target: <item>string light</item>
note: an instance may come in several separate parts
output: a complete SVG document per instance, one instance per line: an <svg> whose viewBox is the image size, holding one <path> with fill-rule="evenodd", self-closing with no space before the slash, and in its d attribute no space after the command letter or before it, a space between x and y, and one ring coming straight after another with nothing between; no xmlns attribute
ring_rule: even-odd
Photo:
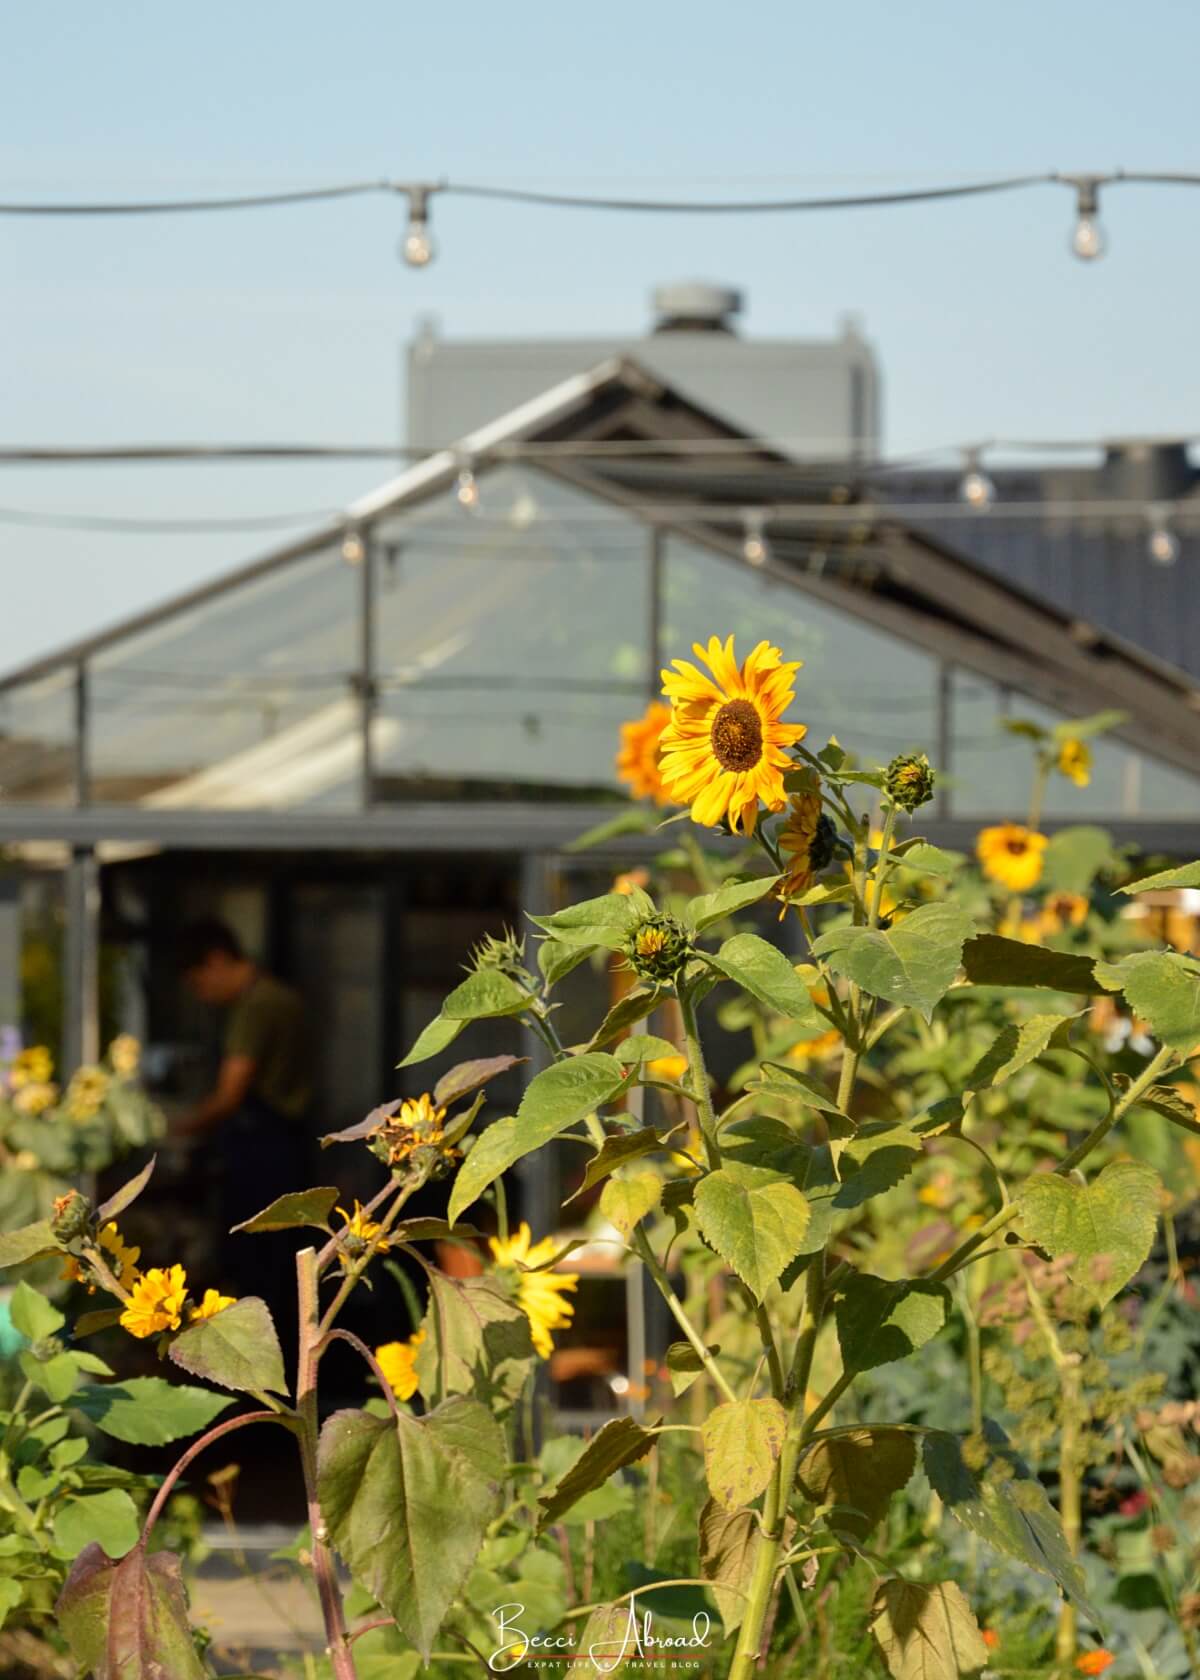
<svg viewBox="0 0 1200 1680"><path fill-rule="evenodd" d="M982 451L978 448L969 448L964 453L964 471L958 487L958 499L973 509L981 511L991 507L996 498L996 487L994 481L981 469Z"/></svg>
<svg viewBox="0 0 1200 1680"><path fill-rule="evenodd" d="M436 246L431 234L429 224L429 204L431 189L423 186L414 186L406 189L408 198L409 214L407 230L401 246L401 253L405 262L414 268L425 268L432 260L436 253Z"/></svg>
<svg viewBox="0 0 1200 1680"><path fill-rule="evenodd" d="M348 564L357 566L363 562L366 552L365 543L361 534L355 527L348 527L342 538L340 549L342 560Z"/></svg>
<svg viewBox="0 0 1200 1680"><path fill-rule="evenodd" d="M1174 565L1179 557L1181 547L1180 541L1171 524L1171 509L1163 504L1156 504L1147 509L1147 521L1150 528L1147 540L1147 555L1154 564L1165 567Z"/></svg>
<svg viewBox="0 0 1200 1680"><path fill-rule="evenodd" d="M747 509L743 516L744 538L742 548L742 556L748 564L757 568L763 567L771 556L765 534L765 516L761 510Z"/></svg>
<svg viewBox="0 0 1200 1680"><path fill-rule="evenodd" d="M1074 180L1077 196L1077 220L1070 239L1070 249L1081 261L1095 261L1103 256L1107 248L1107 240L1099 218L1099 177L1081 176Z"/></svg>
<svg viewBox="0 0 1200 1680"><path fill-rule="evenodd" d="M463 510L472 514L478 511L480 499L479 486L470 460L464 458L460 463L455 482L454 493L456 501Z"/></svg>

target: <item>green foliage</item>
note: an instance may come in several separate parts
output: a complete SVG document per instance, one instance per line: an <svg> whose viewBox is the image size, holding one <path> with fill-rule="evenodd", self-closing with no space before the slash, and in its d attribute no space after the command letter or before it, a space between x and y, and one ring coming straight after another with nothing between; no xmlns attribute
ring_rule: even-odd
<svg viewBox="0 0 1200 1680"><path fill-rule="evenodd" d="M724 1258L760 1301L800 1251L810 1217L810 1207L804 1195L783 1173L730 1160L719 1170L706 1175L695 1188L695 1206L698 1225L706 1241Z"/></svg>
<svg viewBox="0 0 1200 1680"><path fill-rule="evenodd" d="M839 1292L835 1306L837 1333L843 1359L847 1370L862 1371L908 1357L941 1331L949 1313L949 1293L941 1284L913 1281L890 1282L864 1272L853 1273Z"/></svg>
<svg viewBox="0 0 1200 1680"><path fill-rule="evenodd" d="M1197 1022L1200 1018L1200 962L1175 952L1143 951L1133 953L1116 962L1096 963L1096 978L1107 990L1123 992L1133 1011L1147 1021L1153 1034L1165 1045L1184 1051L1192 1050L1197 1041Z"/></svg>
<svg viewBox="0 0 1200 1680"><path fill-rule="evenodd" d="M429 1305L423 1325L425 1336L417 1352L416 1370L421 1392L432 1405L454 1396L472 1396L494 1410L506 1410L520 1397L535 1358L527 1317L494 1280L479 1276L456 1280L432 1268L429 1273Z"/></svg>
<svg viewBox="0 0 1200 1680"><path fill-rule="evenodd" d="M269 1310L261 1298L244 1297L214 1316L190 1326L170 1343L169 1357L189 1373L227 1388L252 1392L287 1393L281 1348Z"/></svg>
<svg viewBox="0 0 1200 1680"><path fill-rule="evenodd" d="M965 1595L954 1581L928 1585L894 1578L881 1583L875 1600L872 1629L893 1680L956 1680L974 1673L988 1660L989 1653Z"/></svg>
<svg viewBox="0 0 1200 1680"><path fill-rule="evenodd" d="M200 1388L170 1383L161 1378L152 1377L97 1384L80 1390L74 1400L75 1407L108 1435L134 1445L158 1446L202 1431L233 1402L227 1397Z"/></svg>
<svg viewBox="0 0 1200 1680"><path fill-rule="evenodd" d="M117 1564L95 1543L82 1550L58 1602L57 1613L72 1651L81 1666L99 1680L156 1680L169 1675L172 1680L204 1680L205 1670L197 1654L188 1623L187 1602L177 1557L162 1552L147 1557L139 1547Z"/></svg>
<svg viewBox="0 0 1200 1680"><path fill-rule="evenodd" d="M791 965L778 949L755 934L743 933L735 935L723 943L717 953L699 953L703 962L736 984L767 1008L786 1016L800 1026L818 1026L820 1021L807 990Z"/></svg>
<svg viewBox="0 0 1200 1680"><path fill-rule="evenodd" d="M600 1487L621 1469L645 1457L654 1448L655 1436L630 1417L607 1421L567 1471L551 1489L539 1499L540 1513L538 1527L542 1529L555 1522L584 1496Z"/></svg>
<svg viewBox="0 0 1200 1680"><path fill-rule="evenodd" d="M336 1187L325 1186L286 1194L277 1198L265 1209L232 1229L250 1234L285 1230L311 1226L328 1230L330 1216L341 1194Z"/></svg>
<svg viewBox="0 0 1200 1680"><path fill-rule="evenodd" d="M1021 1231L1030 1241L1067 1265L1071 1278L1103 1307L1140 1269L1149 1253L1158 1219L1161 1184L1153 1168L1137 1161L1110 1162L1091 1183L1085 1186L1055 1174L1038 1174L1026 1181L1018 1196L1018 1218Z"/></svg>
<svg viewBox="0 0 1200 1680"><path fill-rule="evenodd" d="M916 1437L905 1431L883 1427L847 1429L817 1441L802 1461L798 1485L804 1496L818 1506L830 1508L829 1526L863 1543L884 1518L894 1495L905 1489L917 1465Z"/></svg>
<svg viewBox="0 0 1200 1680"><path fill-rule="evenodd" d="M933 1009L954 980L972 924L968 915L956 905L944 903L921 906L887 930L848 925L836 928L821 936L814 945L814 954L824 957L833 970L872 995L915 1008L928 1020Z"/></svg>
<svg viewBox="0 0 1200 1680"><path fill-rule="evenodd" d="M714 1501L726 1509L738 1509L755 1499L767 1486L782 1451L788 1418L779 1402L771 1398L732 1401L714 1407L701 1427L707 1483Z"/></svg>

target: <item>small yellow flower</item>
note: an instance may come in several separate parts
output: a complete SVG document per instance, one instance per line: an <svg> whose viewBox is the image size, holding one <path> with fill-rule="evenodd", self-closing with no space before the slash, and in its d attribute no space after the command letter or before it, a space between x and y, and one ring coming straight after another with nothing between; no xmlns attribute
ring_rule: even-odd
<svg viewBox="0 0 1200 1680"><path fill-rule="evenodd" d="M1042 875L1047 837L1018 824L1004 824L983 829L978 836L976 849L984 874L1016 894L1034 886Z"/></svg>
<svg viewBox="0 0 1200 1680"><path fill-rule="evenodd" d="M360 1257L377 1237L381 1229L380 1224L365 1213L359 1201L355 1198L353 1215L349 1215L340 1205L336 1209L345 1223L340 1235L345 1253L353 1258ZM384 1238L375 1244L375 1252L386 1253L390 1246L389 1240Z"/></svg>
<svg viewBox="0 0 1200 1680"><path fill-rule="evenodd" d="M624 896L631 896L634 891L645 889L649 882L649 872L644 868L639 867L629 871L618 874L614 879L611 890L615 893Z"/></svg>
<svg viewBox="0 0 1200 1680"><path fill-rule="evenodd" d="M665 948L667 941L667 932L662 927L651 927L639 930L635 938L634 947L635 953L642 958L651 958L659 956Z"/></svg>
<svg viewBox="0 0 1200 1680"><path fill-rule="evenodd" d="M222 1295L215 1289L208 1287L200 1304L192 1306L189 1312L189 1322L194 1323L212 1318L235 1303L237 1298Z"/></svg>
<svg viewBox="0 0 1200 1680"><path fill-rule="evenodd" d="M531 1244L531 1230L523 1221L515 1233L506 1240L490 1237L489 1244L497 1267L517 1273L516 1299L529 1321L534 1348L541 1358L548 1359L553 1351L552 1330L568 1327L574 1313L574 1306L563 1298L564 1293L574 1292L578 1283L578 1274L520 1270L520 1267L536 1267L549 1260L555 1252L554 1238L546 1238L537 1244Z"/></svg>
<svg viewBox="0 0 1200 1680"><path fill-rule="evenodd" d="M622 724L620 730L620 744L616 759L617 778L629 785L632 798L650 798L660 805L666 803L659 761L660 744L664 731L671 720L671 708L658 700L650 704L642 717Z"/></svg>
<svg viewBox="0 0 1200 1680"><path fill-rule="evenodd" d="M137 1279L118 1322L132 1335L142 1340L160 1332L179 1329L187 1296L186 1271L180 1264L165 1269L153 1268Z"/></svg>
<svg viewBox="0 0 1200 1680"><path fill-rule="evenodd" d="M1093 758L1091 750L1085 741L1071 736L1062 741L1056 763L1057 770L1079 788L1086 787L1090 783Z"/></svg>
<svg viewBox="0 0 1200 1680"><path fill-rule="evenodd" d="M139 1069L141 1054L141 1045L137 1038L130 1034L120 1034L112 1041L108 1051L108 1060L114 1072L121 1078L131 1078Z"/></svg>
<svg viewBox="0 0 1200 1680"><path fill-rule="evenodd" d="M688 1058L684 1055L678 1054L651 1059L645 1064L646 1070L652 1078L677 1083L682 1080L688 1069Z"/></svg>
<svg viewBox="0 0 1200 1680"><path fill-rule="evenodd" d="M382 1129L382 1136L387 1148L387 1160L390 1165L396 1165L406 1160L420 1147L440 1148L443 1144L446 1109L436 1104L430 1094L424 1093L418 1097L401 1101L396 1111L388 1117ZM384 1243L380 1251L387 1250Z"/></svg>
<svg viewBox="0 0 1200 1680"><path fill-rule="evenodd" d="M754 833L760 802L769 811L781 811L788 800L782 778L794 766L786 751L806 735L805 724L787 725L780 720L794 698L792 682L801 662L784 663L779 649L762 640L738 667L732 635L723 643L714 635L705 646L694 644L693 651L708 667L711 676L685 660L674 660L674 670L663 672L663 692L672 702L671 720L662 734L659 756L665 794L674 803L690 806L692 821L708 828L727 822L732 832Z"/></svg>
<svg viewBox="0 0 1200 1680"><path fill-rule="evenodd" d="M1077 928L1083 925L1087 918L1090 906L1088 898L1084 895L1068 892L1058 892L1048 895L1043 904L1040 919L1041 931L1045 934L1057 934L1069 927Z"/></svg>
<svg viewBox="0 0 1200 1680"><path fill-rule="evenodd" d="M398 1400L407 1401L417 1391L418 1383L415 1367L415 1360L418 1349L425 1338L425 1332L422 1326L405 1342L395 1341L375 1347L375 1357L392 1392Z"/></svg>
<svg viewBox="0 0 1200 1680"><path fill-rule="evenodd" d="M65 1095L65 1108L70 1119L82 1123L94 1118L106 1100L111 1078L102 1068L95 1066L84 1066L77 1070L70 1082Z"/></svg>
<svg viewBox="0 0 1200 1680"><path fill-rule="evenodd" d="M21 1113L33 1116L41 1114L53 1107L58 1097L58 1089L55 1084L48 1082L29 1082L15 1089L12 1100L14 1108Z"/></svg>
<svg viewBox="0 0 1200 1680"><path fill-rule="evenodd" d="M9 1083L14 1091L29 1085L45 1085L50 1082L54 1069L53 1059L45 1046L32 1046L18 1053L9 1067Z"/></svg>

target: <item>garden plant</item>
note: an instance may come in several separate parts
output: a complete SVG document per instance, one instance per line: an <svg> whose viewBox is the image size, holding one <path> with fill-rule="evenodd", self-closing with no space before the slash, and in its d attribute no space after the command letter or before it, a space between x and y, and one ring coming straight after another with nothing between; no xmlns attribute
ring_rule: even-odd
<svg viewBox="0 0 1200 1680"><path fill-rule="evenodd" d="M171 1494L201 1451L244 1428L284 1429L294 1437L310 1523L296 1555L317 1589L332 1677L510 1672L543 1657L575 1680L650 1658L721 1676L888 1673L896 1680L948 1680L979 1673L1112 1674L1121 1548L1153 1520L1159 1554L1132 1570L1156 1583L1135 1640L1162 1639L1166 1675L1195 1671L1195 1551L1186 1496L1195 1413L1177 1408L1151 1367L1181 1298L1175 1227L1192 1203L1198 1119L1187 1069L1200 1040L1200 963L1121 911L1200 882L1200 863L1138 876L1099 829L1038 830L1048 778L1087 782L1091 739L1114 719L1017 727L1032 747L1029 820L984 830L974 862L915 833L936 774L919 750L864 767L834 740L814 751L792 710L799 667L765 642L737 662L731 636L663 673L666 701L625 732L620 764L650 823L683 820L726 837L707 855L688 837L649 874L531 918L532 931L486 942L400 1065L441 1057L480 1020L512 1019L538 1050L517 1111L473 1132L488 1086L515 1058L464 1059L419 1097L387 1103L326 1143L370 1150L386 1173L375 1197L344 1212L334 1184L295 1191L247 1222L246 1236L308 1226L320 1234L297 1254L298 1368L286 1371L267 1305L126 1247L119 1226L150 1168L98 1208L76 1189L0 1241L5 1266L56 1256L101 1300L72 1325L24 1284L14 1309L27 1385L49 1403L34 1415L24 1391L7 1424L25 1458L0 1457L0 1606L36 1592L47 1519L59 1557L75 1552L56 1618L82 1670L103 1680L207 1674L176 1560L152 1543ZM537 1150L580 1163L575 1192L599 1192L599 1239L644 1268L676 1330L640 1414L615 1417L585 1441L535 1443L528 1400L536 1366L570 1316L572 1240L508 1227L505 1175ZM45 1432L72 1408L126 1442L195 1438L139 1510L62 1480L78 1459ZM372 1349L338 1321L348 1298L398 1255L417 1267L425 1285L420 1324ZM117 1325L194 1382L119 1377L77 1347L100 1326ZM380 1392L364 1406L321 1414L320 1365L337 1342L353 1347ZM611 984L588 1038L564 1044L560 991L584 965ZM491 1260L480 1276L450 1276L435 1259L445 1242L476 1244ZM606 1515L645 1547L623 1579L605 1549ZM753 1053L719 1085L711 1046L734 1033ZM409 1214L413 1195L444 1184L445 1217ZM1156 1290L1129 1288L1154 1253L1167 1256ZM471 1220L485 1211L499 1227L489 1246ZM1095 1557L1082 1545L1096 1500Z"/></svg>

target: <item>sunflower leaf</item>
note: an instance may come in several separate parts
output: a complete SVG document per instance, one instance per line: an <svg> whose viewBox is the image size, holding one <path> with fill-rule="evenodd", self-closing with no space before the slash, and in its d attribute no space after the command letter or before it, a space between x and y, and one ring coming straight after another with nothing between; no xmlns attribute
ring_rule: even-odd
<svg viewBox="0 0 1200 1680"><path fill-rule="evenodd" d="M833 971L855 983L871 995L917 1008L928 1021L935 1006L952 984L961 962L964 943L973 930L971 917L951 903L934 903L918 908L888 929L848 926L832 929L816 941L813 952L825 957Z"/></svg>
<svg viewBox="0 0 1200 1680"><path fill-rule="evenodd" d="M782 877L778 875L727 882L714 891L692 898L684 907L682 919L697 934L710 926L758 902L769 893Z"/></svg>
<svg viewBox="0 0 1200 1680"><path fill-rule="evenodd" d="M699 959L725 977L731 980L769 1009L807 1025L818 1026L822 1023L807 989L789 961L774 945L752 933L740 933L727 940L716 953L696 952Z"/></svg>

